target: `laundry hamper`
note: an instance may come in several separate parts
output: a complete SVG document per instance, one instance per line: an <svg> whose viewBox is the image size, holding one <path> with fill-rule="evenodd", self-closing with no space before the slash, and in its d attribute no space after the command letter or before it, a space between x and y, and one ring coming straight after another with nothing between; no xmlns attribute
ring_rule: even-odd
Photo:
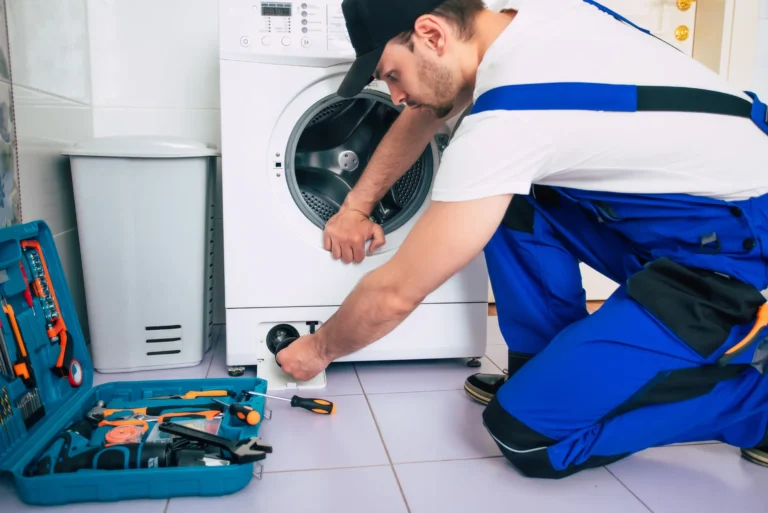
<svg viewBox="0 0 768 513"><path fill-rule="evenodd" d="M94 368L99 372L108 373L194 366L200 363L212 340L213 289L214 191L217 150L202 143L185 139L138 136L98 138L76 144L63 153L70 157Z"/></svg>

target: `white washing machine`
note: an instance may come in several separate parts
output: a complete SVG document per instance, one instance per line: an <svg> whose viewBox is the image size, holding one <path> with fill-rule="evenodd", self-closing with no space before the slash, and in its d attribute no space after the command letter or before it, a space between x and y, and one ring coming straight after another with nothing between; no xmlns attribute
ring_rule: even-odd
<svg viewBox="0 0 768 513"><path fill-rule="evenodd" d="M307 383L295 383L276 366L270 347L284 337L305 335L325 323L364 275L391 258L425 209L442 151L450 138L448 125L435 137L412 168L393 187L371 215L385 229L386 245L357 265L335 260L323 247L323 227L356 182L377 145L399 113L383 83L375 82L355 98L346 100L334 94L354 57L341 9L341 0L310 0L294 2L260 2L256 0L229 0L220 2L220 54L225 285L227 336L226 357L230 375L240 375L246 366L257 365L257 374L269 380L270 389L324 387L324 374ZM337 361L359 361L482 357L486 347L488 279L482 254L432 294L399 327L379 341Z"/></svg>

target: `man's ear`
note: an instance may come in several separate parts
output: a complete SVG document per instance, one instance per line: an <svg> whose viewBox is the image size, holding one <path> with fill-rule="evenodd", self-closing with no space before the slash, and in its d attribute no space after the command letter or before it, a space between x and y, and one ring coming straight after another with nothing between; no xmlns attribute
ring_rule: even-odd
<svg viewBox="0 0 768 513"><path fill-rule="evenodd" d="M425 45L427 49L437 52L438 56L442 56L446 50L447 38L447 31L443 20L433 15L423 15L417 19L414 25L414 38L418 39Z"/></svg>

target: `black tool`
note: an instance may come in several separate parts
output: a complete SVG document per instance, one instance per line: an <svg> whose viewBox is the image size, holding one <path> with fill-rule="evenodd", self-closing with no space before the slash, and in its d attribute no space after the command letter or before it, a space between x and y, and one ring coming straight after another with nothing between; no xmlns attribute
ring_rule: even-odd
<svg viewBox="0 0 768 513"><path fill-rule="evenodd" d="M224 411L225 407L217 403L194 404L188 405L161 405L148 407L132 408L105 408L105 403L102 401L98 401L95 407L90 410L87 415L89 419L98 423L106 419L116 413L131 412L139 415L158 416L170 410L179 410L191 412L194 410L211 410Z"/></svg>
<svg viewBox="0 0 768 513"><path fill-rule="evenodd" d="M158 425L158 429L163 432L176 436L187 441L217 447L229 453L224 457L234 463L249 463L259 461L266 458L267 453L272 453L272 446L264 442L260 439L256 437L244 440L230 440L216 435L212 435L201 431L177 424L168 422L164 422Z"/></svg>
<svg viewBox="0 0 768 513"><path fill-rule="evenodd" d="M93 428L89 421L83 420L73 424L48 446L41 456L26 469L26 475L33 476L76 472L80 470L116 470L158 468L183 466L220 465L229 464L220 457L220 450L207 444L198 444L183 440L178 443L130 443L104 447L93 447L89 446Z"/></svg>

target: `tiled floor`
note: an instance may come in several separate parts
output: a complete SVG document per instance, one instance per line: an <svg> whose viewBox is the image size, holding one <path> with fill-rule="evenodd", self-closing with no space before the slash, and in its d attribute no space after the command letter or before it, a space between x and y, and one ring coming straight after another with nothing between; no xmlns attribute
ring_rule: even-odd
<svg viewBox="0 0 768 513"><path fill-rule="evenodd" d="M262 480L254 479L244 491L220 498L185 498L155 501L128 501L112 504L73 505L53 509L65 513L98 511L157 513L193 513L210 511L288 513L337 513L366 511L372 513L443 513L481 511L612 513L675 513L679 511L761 513L768 511L764 490L768 487L768 471L741 460L737 449L719 444L686 445L647 450L606 468L590 470L560 481L524 479L507 463L481 426L482 407L468 400L461 391L465 377L477 371L466 366L464 361L444 362L376 363L335 365L329 370L329 386L319 395L330 397L338 404L334 417L315 416L280 404L270 404L275 416L264 424L261 434L276 450L266 461ZM96 382L131 379L226 377L224 332L199 367L174 371L97 376ZM482 360L482 371L496 372L505 365L505 350L495 317L490 317L488 355ZM6 476L0 477L0 512L19 513L38 510L24 505L14 495L12 481Z"/></svg>

